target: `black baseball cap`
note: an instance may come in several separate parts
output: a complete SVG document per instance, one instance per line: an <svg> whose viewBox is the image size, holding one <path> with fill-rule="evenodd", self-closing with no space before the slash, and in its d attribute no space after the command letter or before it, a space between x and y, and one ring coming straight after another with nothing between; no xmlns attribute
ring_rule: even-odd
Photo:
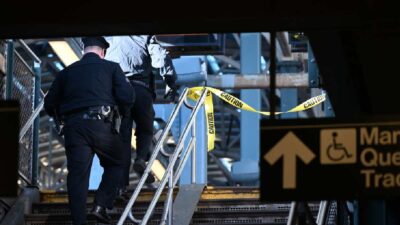
<svg viewBox="0 0 400 225"><path fill-rule="evenodd" d="M84 37L82 38L82 42L85 48L89 46L97 46L102 48L105 49L109 48L110 45L109 44L105 39L104 37L100 36L96 37Z"/></svg>

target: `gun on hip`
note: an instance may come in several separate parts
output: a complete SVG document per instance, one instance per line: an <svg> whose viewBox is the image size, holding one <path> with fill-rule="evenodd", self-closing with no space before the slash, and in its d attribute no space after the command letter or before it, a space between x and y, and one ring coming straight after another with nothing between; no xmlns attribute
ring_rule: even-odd
<svg viewBox="0 0 400 225"><path fill-rule="evenodd" d="M64 129L64 124L60 118L59 118L57 110L54 110L54 122L56 131L59 136L63 136L64 134L63 127Z"/></svg>
<svg viewBox="0 0 400 225"><path fill-rule="evenodd" d="M112 131L118 134L120 133L120 129L121 125L122 117L118 108L118 106L113 106L113 108L111 112L111 116L109 117L108 118L112 121L110 121L112 124Z"/></svg>

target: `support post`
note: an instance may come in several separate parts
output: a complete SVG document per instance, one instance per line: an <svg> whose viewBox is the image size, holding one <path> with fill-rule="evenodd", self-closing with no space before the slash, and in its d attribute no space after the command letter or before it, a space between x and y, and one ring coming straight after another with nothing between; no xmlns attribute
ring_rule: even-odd
<svg viewBox="0 0 400 225"><path fill-rule="evenodd" d="M39 134L40 118L41 117L37 116L34 121L33 128L33 140L32 161L32 185L37 185L38 177L38 163L39 141ZM35 84L34 103L34 107L35 109L39 106L41 99L40 100L41 88L41 68L40 63L35 62L34 65L33 70L35 74Z"/></svg>
<svg viewBox="0 0 400 225"><path fill-rule="evenodd" d="M12 95L13 77L14 58L14 45L13 40L8 40L7 42L7 46L6 65L6 100L11 100Z"/></svg>
<svg viewBox="0 0 400 225"><path fill-rule="evenodd" d="M241 111L241 122L240 126L241 132L240 136L241 154L241 160L233 164L232 169L232 177L236 182L240 182L244 184L255 185L259 179L259 168L258 161L259 163L260 140L259 134L260 128L260 115L252 112ZM241 74L260 74L261 70L261 37L260 33L244 33L239 36L241 37L240 52ZM241 99L256 109L259 110L261 106L261 95L259 89L253 89L249 90L241 90Z"/></svg>
<svg viewBox="0 0 400 225"><path fill-rule="evenodd" d="M187 161L179 181L179 186L185 185L196 184L207 184L207 138L206 123L204 110L204 106L203 104L201 111L198 113L194 124L196 132L196 137L195 150L191 153L190 157L193 159L194 156L196 163L192 166L194 160L189 160ZM181 132L185 126L187 122L190 117L191 109L182 108L180 115L182 123L181 124ZM186 147L189 142L190 137L189 135L185 142Z"/></svg>

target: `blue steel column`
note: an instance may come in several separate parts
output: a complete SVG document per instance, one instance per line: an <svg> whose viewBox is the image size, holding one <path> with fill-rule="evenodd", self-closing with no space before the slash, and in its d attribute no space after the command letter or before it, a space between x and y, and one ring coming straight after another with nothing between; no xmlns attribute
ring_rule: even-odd
<svg viewBox="0 0 400 225"><path fill-rule="evenodd" d="M206 126L204 108L199 111L199 113L196 118L195 125L196 123L196 180L195 184L207 184L207 145ZM184 128L187 123L189 118L192 111L184 106L183 106L178 115L177 120L173 125L172 130L173 135L175 140L179 139L180 134L184 129ZM155 110L156 118L162 118L165 122L168 119L175 105L171 104L157 104L154 106ZM191 157L193 156L190 155L183 170L179 183L180 185L192 184L191 163L192 165ZM191 105L195 103L191 101ZM186 139L186 145L188 142Z"/></svg>
<svg viewBox="0 0 400 225"><path fill-rule="evenodd" d="M196 166L195 164L196 170L196 179L195 184L207 184L207 137L205 115L204 110L204 106L200 110L196 118ZM182 173L179 184L180 185L192 184L192 177L191 170L192 160L191 162L192 155L191 155L185 166ZM183 106L183 108L180 113L181 121L182 121L180 130L183 131L185 125L186 125L192 111Z"/></svg>
<svg viewBox="0 0 400 225"><path fill-rule="evenodd" d="M34 121L33 128L33 140L32 161L32 185L37 185L38 177L38 163L39 141L39 134L40 118L41 117L37 116ZM35 74L35 83L34 104L34 108L36 109L39 105L41 98L40 100L41 88L41 64L36 62L35 61L33 69Z"/></svg>
<svg viewBox="0 0 400 225"><path fill-rule="evenodd" d="M260 142L259 138L260 122L260 114L244 111L243 111L241 113L241 127L240 125L241 133L240 141L241 149L241 157L240 161L233 164L232 169L232 177L235 181L252 184L256 183L259 178L259 158ZM261 70L261 38L260 33L245 33L241 35L241 46L240 50L241 62L241 74L260 74ZM254 90L241 90L241 99L256 109L259 110L261 106L260 90L252 89Z"/></svg>
<svg viewBox="0 0 400 225"><path fill-rule="evenodd" d="M287 111L295 107L298 103L297 99L298 95L298 92L296 88L284 88L280 90L281 98L281 111ZM284 113L286 114L281 114L281 118L285 119L294 118L298 118L298 113Z"/></svg>
<svg viewBox="0 0 400 225"><path fill-rule="evenodd" d="M281 111L287 111L291 109L296 106L297 106L298 102L298 92L297 88L282 88L281 90L280 88L281 106ZM283 73L295 73L299 71L295 71L292 67L281 67L281 69L276 72ZM298 113L287 113L285 114L281 114L281 118L285 119L294 118L298 118ZM289 76L291 75L287 75L285 76Z"/></svg>

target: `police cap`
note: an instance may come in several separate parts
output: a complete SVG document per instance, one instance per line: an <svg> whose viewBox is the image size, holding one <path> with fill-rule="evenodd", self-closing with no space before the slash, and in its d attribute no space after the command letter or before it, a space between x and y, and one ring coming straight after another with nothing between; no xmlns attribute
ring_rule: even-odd
<svg viewBox="0 0 400 225"><path fill-rule="evenodd" d="M85 48L89 46L97 46L102 48L105 49L109 48L110 45L109 44L105 39L104 37L100 36L96 37L83 37L82 40L84 47Z"/></svg>

